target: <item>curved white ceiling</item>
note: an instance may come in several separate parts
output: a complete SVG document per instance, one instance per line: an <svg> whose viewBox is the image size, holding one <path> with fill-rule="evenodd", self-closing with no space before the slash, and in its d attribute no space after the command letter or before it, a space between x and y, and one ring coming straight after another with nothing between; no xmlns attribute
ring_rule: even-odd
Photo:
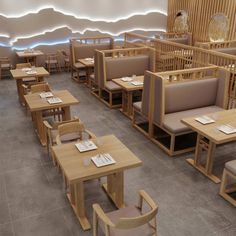
<svg viewBox="0 0 236 236"><path fill-rule="evenodd" d="M44 44L53 45L60 42L67 42L70 37L77 36L87 36L94 32L107 35L118 36L127 31L132 32L138 32L165 31L167 19L167 0L38 0L22 0L18 2L15 0L0 0L0 46L6 46L16 48L22 48L33 47Z"/></svg>
<svg viewBox="0 0 236 236"><path fill-rule="evenodd" d="M62 12L65 14L73 15L82 18L86 18L98 20L103 20L113 21L119 19L121 16L125 18L137 13L158 11L162 13L166 14L167 10L167 0L68 0L39 0L41 1L33 0L23 0L19 1L11 0L1 0L0 7L0 14L7 17L20 17L29 13L36 13L40 10L47 8L53 8L57 11Z"/></svg>

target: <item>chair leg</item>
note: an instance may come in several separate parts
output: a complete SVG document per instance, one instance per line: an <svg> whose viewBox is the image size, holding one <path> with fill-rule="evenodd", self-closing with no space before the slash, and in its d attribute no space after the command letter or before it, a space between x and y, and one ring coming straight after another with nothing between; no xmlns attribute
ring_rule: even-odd
<svg viewBox="0 0 236 236"><path fill-rule="evenodd" d="M98 219L96 214L94 210L93 213L93 236L97 236L98 234Z"/></svg>
<svg viewBox="0 0 236 236"><path fill-rule="evenodd" d="M236 179L236 176L231 173L226 169L225 168L223 173L222 180L222 181L219 194L226 200L234 206L236 207L236 199L230 196L230 192L231 193L236 191L236 187L231 188L227 189L228 176L230 176L234 179Z"/></svg>
<svg viewBox="0 0 236 236"><path fill-rule="evenodd" d="M227 180L227 176L225 168L223 172L222 180L220 188L220 194L226 193L225 192Z"/></svg>

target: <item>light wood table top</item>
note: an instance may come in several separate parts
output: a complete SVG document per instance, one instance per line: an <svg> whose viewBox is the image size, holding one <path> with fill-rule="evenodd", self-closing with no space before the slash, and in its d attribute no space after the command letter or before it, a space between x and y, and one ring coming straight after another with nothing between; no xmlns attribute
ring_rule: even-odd
<svg viewBox="0 0 236 236"><path fill-rule="evenodd" d="M33 50L32 52L28 51L30 52L24 51L17 51L16 53L18 57L23 58L30 57L34 57L44 55L44 53L39 50Z"/></svg>
<svg viewBox="0 0 236 236"><path fill-rule="evenodd" d="M112 81L122 87L122 89L129 91L137 90L141 90L143 89L143 85L140 85L136 86L131 83L132 82L136 81L138 82L142 82L143 84L144 80L144 76L143 75L141 76L136 76L132 81L128 82L123 81L122 78L120 78L112 79Z"/></svg>
<svg viewBox="0 0 236 236"><path fill-rule="evenodd" d="M62 90L60 91L52 91L54 97L57 97L61 99L62 101L62 103L54 104L49 104L46 99L42 99L39 95L39 93L33 94L29 94L24 96L25 98L25 100L31 112L43 110L46 110L54 108L67 106L74 105L78 104L80 102L67 90Z"/></svg>
<svg viewBox="0 0 236 236"><path fill-rule="evenodd" d="M78 63L79 62L87 67L94 67L94 59L92 58L85 58L81 59L78 59Z"/></svg>
<svg viewBox="0 0 236 236"><path fill-rule="evenodd" d="M111 174L115 172L140 166L142 165L142 161L137 158L122 142L113 135L107 135L109 136L99 137L102 144L98 146L98 149L92 151L80 153L76 147L74 142L57 146L52 147L54 155L70 183L73 183L73 181L85 181L91 179L99 178L99 177ZM98 168L92 161L87 167L84 163L84 158L89 158L98 154L102 154L103 153L109 153L116 162L115 164L110 165Z"/></svg>
<svg viewBox="0 0 236 236"><path fill-rule="evenodd" d="M33 67L32 70L38 72L34 74L29 74L25 71L21 69L18 69L10 70L11 73L13 78L17 80L18 79L20 79L30 77L44 77L49 76L49 72L43 67Z"/></svg>
<svg viewBox="0 0 236 236"><path fill-rule="evenodd" d="M236 127L236 109L231 109L233 110L227 110L219 112L209 114L205 114L215 120L215 123L208 124L204 125L194 119L197 117L193 117L182 119L182 122L193 130L207 138L214 142L216 144L220 144L225 143L236 140L236 133L232 134L226 134L222 132L217 129L220 125L229 124L234 127Z"/></svg>

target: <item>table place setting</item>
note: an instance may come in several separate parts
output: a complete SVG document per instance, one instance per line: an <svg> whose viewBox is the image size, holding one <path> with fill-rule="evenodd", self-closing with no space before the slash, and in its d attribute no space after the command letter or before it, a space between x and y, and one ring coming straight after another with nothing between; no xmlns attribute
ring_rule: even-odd
<svg viewBox="0 0 236 236"><path fill-rule="evenodd" d="M84 140L86 141L82 141L80 142L75 144L76 148L80 151L78 152L84 152L93 150L97 149L97 147L92 140Z"/></svg>
<svg viewBox="0 0 236 236"><path fill-rule="evenodd" d="M135 86L139 86L143 85L143 82L138 81L134 81L130 83Z"/></svg>
<svg viewBox="0 0 236 236"><path fill-rule="evenodd" d="M32 70L32 68L26 67L21 69L23 70L21 71L27 72Z"/></svg>
<svg viewBox="0 0 236 236"><path fill-rule="evenodd" d="M236 133L236 128L232 126L229 124L223 124L225 125L221 125L217 127L218 130L226 134L231 134Z"/></svg>
<svg viewBox="0 0 236 236"><path fill-rule="evenodd" d="M200 122L200 123L205 125L206 124L210 124L215 122L215 120L209 117L204 115L205 116L198 117L194 119L199 122Z"/></svg>
<svg viewBox="0 0 236 236"><path fill-rule="evenodd" d="M37 71L33 70L29 70L25 72L27 73L25 74L32 75L37 74Z"/></svg>
<svg viewBox="0 0 236 236"><path fill-rule="evenodd" d="M43 92L38 95L42 98L48 98L53 97L53 96L52 92Z"/></svg>
<svg viewBox="0 0 236 236"><path fill-rule="evenodd" d="M91 157L91 159L97 167L101 167L113 164L117 163L116 162L109 153L102 153L104 154L99 154L95 156Z"/></svg>
<svg viewBox="0 0 236 236"><path fill-rule="evenodd" d="M50 104L55 104L62 103L62 100L60 98L56 97L52 97L52 98L47 99L47 102Z"/></svg>
<svg viewBox="0 0 236 236"><path fill-rule="evenodd" d="M125 82L130 82L134 79L131 77L122 77L121 80Z"/></svg>

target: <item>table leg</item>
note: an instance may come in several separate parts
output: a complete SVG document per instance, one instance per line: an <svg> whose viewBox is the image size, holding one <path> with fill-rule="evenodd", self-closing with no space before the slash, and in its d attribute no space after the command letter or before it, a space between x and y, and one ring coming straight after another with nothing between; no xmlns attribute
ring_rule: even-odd
<svg viewBox="0 0 236 236"><path fill-rule="evenodd" d="M39 137L39 139L42 145L45 146L46 144L46 135L43 123L43 118L42 111L37 111L36 113L35 111L36 125L36 131Z"/></svg>
<svg viewBox="0 0 236 236"><path fill-rule="evenodd" d="M214 152L216 145L216 144L209 140L208 143L205 141L203 136L198 134L197 143L195 152L195 156L194 160L190 158L186 160L187 162L203 174L215 183L220 183L221 181L217 176L213 175L212 171L213 167L214 159ZM203 150L207 151L207 155L206 162L205 166L201 164L202 150Z"/></svg>
<svg viewBox="0 0 236 236"><path fill-rule="evenodd" d="M16 83L18 95L20 104L25 105L24 92L24 88L23 90L22 83L23 85L22 79L16 79Z"/></svg>
<svg viewBox="0 0 236 236"><path fill-rule="evenodd" d="M124 90L122 90L122 112L125 113L127 112L127 92Z"/></svg>
<svg viewBox="0 0 236 236"><path fill-rule="evenodd" d="M133 92L132 91L128 91L127 94L127 115L130 117L132 117L133 113Z"/></svg>
<svg viewBox="0 0 236 236"><path fill-rule="evenodd" d="M66 106L68 107L64 107L62 108L63 112L63 117L62 117L64 121L72 119L71 118L70 106Z"/></svg>
<svg viewBox="0 0 236 236"><path fill-rule="evenodd" d="M211 141L210 140L209 145L207 156L206 169L206 171L208 175L212 175L213 162L214 162L215 157L214 153L216 145Z"/></svg>
<svg viewBox="0 0 236 236"><path fill-rule="evenodd" d="M86 216L85 210L85 206L84 189L84 184L83 182L79 182L75 184L73 184L73 188L72 186L74 193L73 191L74 197L74 204L72 201L72 195L69 194L67 195L73 209L83 229L83 230L87 230L91 229L91 226Z"/></svg>
<svg viewBox="0 0 236 236"><path fill-rule="evenodd" d="M117 172L117 173L107 176L107 184L104 184L103 187L109 196L116 206L116 207L120 208L124 207L124 173L122 172Z"/></svg>

